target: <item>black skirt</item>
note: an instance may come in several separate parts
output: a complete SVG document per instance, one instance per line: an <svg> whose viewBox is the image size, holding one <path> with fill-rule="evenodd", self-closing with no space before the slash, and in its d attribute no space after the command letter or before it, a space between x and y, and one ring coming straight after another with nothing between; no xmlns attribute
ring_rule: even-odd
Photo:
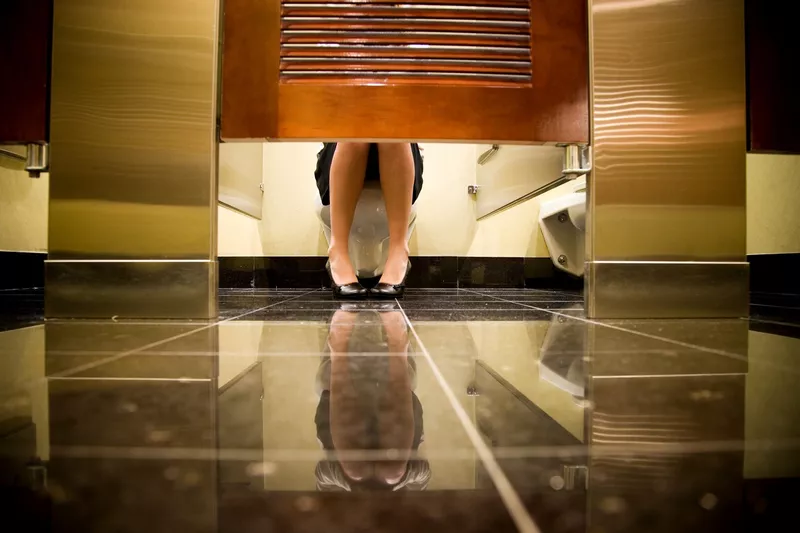
<svg viewBox="0 0 800 533"><path fill-rule="evenodd" d="M315 177L321 200L323 205L330 205L330 170L337 143L325 143L322 149L318 154L318 159L315 173ZM423 160L418 143L411 143L411 148L414 161L415 174L412 199L412 203L415 203L421 191L423 184ZM376 143L370 144L366 171L365 181L380 181L378 145Z"/></svg>

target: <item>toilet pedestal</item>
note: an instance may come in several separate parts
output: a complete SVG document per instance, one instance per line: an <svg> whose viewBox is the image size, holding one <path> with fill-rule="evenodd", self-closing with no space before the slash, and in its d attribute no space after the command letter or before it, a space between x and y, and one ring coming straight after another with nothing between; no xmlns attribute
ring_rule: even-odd
<svg viewBox="0 0 800 533"><path fill-rule="evenodd" d="M373 182L367 182L358 201L355 212L349 240L349 255L358 277L364 279L377 277L382 274L384 265L388 256L389 240L388 220L386 214L385 205L379 183ZM320 203L318 207L318 213L327 242L331 242L330 206L324 206ZM416 207L412 206L411 214L406 239L408 241L414 229L416 216Z"/></svg>

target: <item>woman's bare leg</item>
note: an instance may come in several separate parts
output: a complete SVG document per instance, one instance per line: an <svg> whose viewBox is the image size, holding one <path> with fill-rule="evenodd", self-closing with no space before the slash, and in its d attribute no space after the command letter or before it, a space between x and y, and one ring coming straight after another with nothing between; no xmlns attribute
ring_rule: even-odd
<svg viewBox="0 0 800 533"><path fill-rule="evenodd" d="M395 459L382 461L376 467L375 476L384 482L392 485L397 483L405 476L414 438L414 420L411 385L408 363L408 331L402 312L386 312L379 314L387 336L388 352L386 357L389 368L389 377L380 406L379 424L380 446L382 450L394 450Z"/></svg>
<svg viewBox="0 0 800 533"><path fill-rule="evenodd" d="M332 161L330 172L330 200L331 240L328 252L334 284L341 285L357 282L356 274L349 257L348 246L350 232L357 203L364 185L369 147L368 143L338 143Z"/></svg>
<svg viewBox="0 0 800 533"><path fill-rule="evenodd" d="M389 229L389 253L380 282L396 284L401 282L405 275L408 262L408 249L406 240L411 209L415 174L414 161L410 143L380 143L378 146L380 179L385 203Z"/></svg>
<svg viewBox="0 0 800 533"><path fill-rule="evenodd" d="M357 389L354 382L360 376L352 376L350 372L349 343L355 324L357 313L338 310L334 315L329 331L328 342L331 360L330 395L330 429L334 448L341 451L366 450L366 426ZM340 464L349 478L359 481L369 476L372 470L370 465L361 461L340 460Z"/></svg>

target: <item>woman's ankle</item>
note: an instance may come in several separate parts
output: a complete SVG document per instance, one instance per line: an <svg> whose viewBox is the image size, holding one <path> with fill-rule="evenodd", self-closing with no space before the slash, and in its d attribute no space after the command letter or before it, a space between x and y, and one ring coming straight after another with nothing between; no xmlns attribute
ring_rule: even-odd
<svg viewBox="0 0 800 533"><path fill-rule="evenodd" d="M348 249L343 250L338 247L331 247L328 251L329 262L332 275L336 284L344 284L351 283L357 281L357 276L350 260Z"/></svg>
<svg viewBox="0 0 800 533"><path fill-rule="evenodd" d="M330 260L343 258L349 256L349 251L346 247L337 245L333 245L328 248L327 254Z"/></svg>
<svg viewBox="0 0 800 533"><path fill-rule="evenodd" d="M390 244L388 252L388 256L391 258L398 257L409 257L410 253L407 245L404 241L404 243L396 245Z"/></svg>

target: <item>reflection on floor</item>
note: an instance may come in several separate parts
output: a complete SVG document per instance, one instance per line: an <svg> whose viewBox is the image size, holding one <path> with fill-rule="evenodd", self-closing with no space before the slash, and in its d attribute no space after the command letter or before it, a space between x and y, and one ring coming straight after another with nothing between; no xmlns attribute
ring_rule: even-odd
<svg viewBox="0 0 800 533"><path fill-rule="evenodd" d="M5 531L126 532L291 532L348 531L391 532L768 531L787 523L800 486L800 323L790 312L743 320L586 320L579 293L552 291L416 290L400 302L339 303L323 291L247 291L224 291L220 321L41 321L41 291L7 291L0 294L0 501Z"/></svg>

